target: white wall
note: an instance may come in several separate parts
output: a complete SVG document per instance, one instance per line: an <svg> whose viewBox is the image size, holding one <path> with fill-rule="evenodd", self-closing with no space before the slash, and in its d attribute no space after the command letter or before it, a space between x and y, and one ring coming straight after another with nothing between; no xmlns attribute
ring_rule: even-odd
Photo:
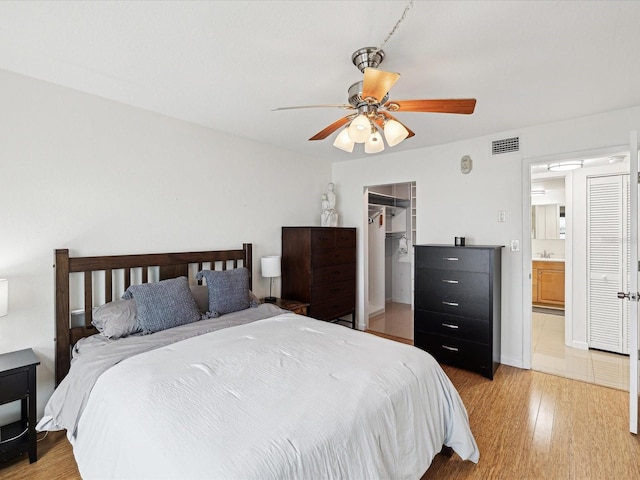
<svg viewBox="0 0 640 480"><path fill-rule="evenodd" d="M362 194L363 186L417 181L417 244L436 243L453 244L454 236L465 236L468 244L495 244L509 246L512 240L519 240L527 251L523 263L523 251L512 252L506 247L503 252L502 283L502 362L516 366L526 366L525 355L530 359L530 353L523 350L525 301L523 290L530 299L531 281L524 276L530 274L530 233L523 238L523 185L522 165L526 159L628 144L630 129L640 130L640 107L625 110L500 133L490 136L421 149L377 155L352 161L333 164L333 180L341 189L341 217L346 223L362 228ZM520 153L491 157L490 152L491 140L515 136L520 136ZM358 257L358 322L361 329L364 325L364 286L362 254L363 243L360 237ZM460 173L460 160L463 155L470 155L473 160L473 171L467 175ZM500 209L506 211L506 222L497 222L497 213Z"/></svg>
<svg viewBox="0 0 640 480"><path fill-rule="evenodd" d="M38 416L53 389L54 340L54 294L53 249L70 248L72 255L122 254L240 248L243 242L254 243L254 290L259 296L268 293L268 280L259 277L260 255L281 253L281 225L319 225L320 198L332 176L329 162L291 153L22 76L0 70L0 277L9 279L9 315L0 319L0 353L32 347L41 360L38 370ZM275 295L279 293L279 282L274 282Z"/></svg>

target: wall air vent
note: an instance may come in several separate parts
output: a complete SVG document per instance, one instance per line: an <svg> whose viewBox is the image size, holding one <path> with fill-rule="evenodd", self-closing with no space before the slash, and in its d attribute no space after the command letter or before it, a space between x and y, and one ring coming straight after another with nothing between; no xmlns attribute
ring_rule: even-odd
<svg viewBox="0 0 640 480"><path fill-rule="evenodd" d="M501 154L519 152L519 137L513 137L492 141L492 155L496 155Z"/></svg>

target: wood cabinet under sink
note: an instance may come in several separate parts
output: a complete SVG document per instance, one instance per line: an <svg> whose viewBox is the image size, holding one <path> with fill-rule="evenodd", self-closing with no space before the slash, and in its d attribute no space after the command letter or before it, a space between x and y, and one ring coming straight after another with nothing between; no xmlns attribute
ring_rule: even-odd
<svg viewBox="0 0 640 480"><path fill-rule="evenodd" d="M543 261L532 261L532 304L536 306L559 308L564 308L565 286L565 266L564 262Z"/></svg>

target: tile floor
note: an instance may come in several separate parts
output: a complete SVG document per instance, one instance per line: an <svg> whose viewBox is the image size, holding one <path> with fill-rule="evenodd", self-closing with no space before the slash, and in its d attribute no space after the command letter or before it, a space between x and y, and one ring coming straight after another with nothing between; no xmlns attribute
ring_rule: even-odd
<svg viewBox="0 0 640 480"><path fill-rule="evenodd" d="M628 391L629 387L629 360L627 356L593 350L580 350L564 346L564 316L555 314L532 312L532 343L533 351L532 366L534 370L605 386ZM413 312L409 304L387 302L385 312L370 318L368 330L413 341Z"/></svg>
<svg viewBox="0 0 640 480"><path fill-rule="evenodd" d="M629 360L628 356L594 350L583 350L566 347L564 343L564 315L542 313L533 311L532 316L532 345L533 349L532 368L534 370L604 386L629 391Z"/></svg>
<svg viewBox="0 0 640 480"><path fill-rule="evenodd" d="M406 304L393 302L387 302L385 305L385 312L370 318L369 323L368 330L407 339L413 340L413 312L410 304Z"/></svg>

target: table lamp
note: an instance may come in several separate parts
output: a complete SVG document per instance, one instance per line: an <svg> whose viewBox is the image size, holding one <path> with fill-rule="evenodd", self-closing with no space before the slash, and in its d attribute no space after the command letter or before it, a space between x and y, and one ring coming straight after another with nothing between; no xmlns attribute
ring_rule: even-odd
<svg viewBox="0 0 640 480"><path fill-rule="evenodd" d="M273 303L277 300L272 294L272 281L274 277L279 277L281 274L281 257L276 255L271 256L265 256L261 258L261 263L262 277L270 278L270 287L269 296L264 298L265 302Z"/></svg>

